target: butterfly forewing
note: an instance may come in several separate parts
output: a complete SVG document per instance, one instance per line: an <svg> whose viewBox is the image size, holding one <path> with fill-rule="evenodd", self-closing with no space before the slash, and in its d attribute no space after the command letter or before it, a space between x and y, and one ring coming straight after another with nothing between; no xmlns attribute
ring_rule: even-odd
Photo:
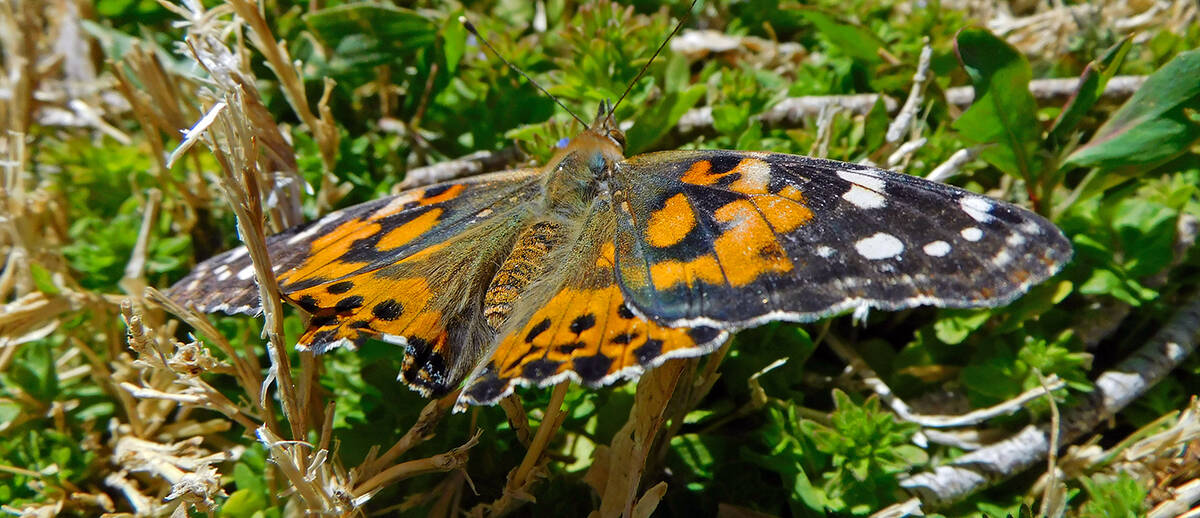
<svg viewBox="0 0 1200 518"><path fill-rule="evenodd" d="M527 215L524 204L537 189L536 170L520 170L425 188L355 206L268 238L268 248L284 297L314 316L297 346L320 352L338 344L359 343L369 336L380 337L406 346L404 379L423 393L441 393L452 388L471 370L490 338L478 322L483 290ZM207 260L169 291L170 297L203 311L258 312L258 296L248 255L240 248Z"/></svg>
<svg viewBox="0 0 1200 518"><path fill-rule="evenodd" d="M1069 244L1056 227L1029 211L957 188L866 166L791 155L724 151L680 151L639 155L622 163L613 178L625 204L618 204L617 267L619 284L638 311L668 325L717 324L734 329L773 319L808 321L858 306L897 309L927 304L957 308L1005 303L1052 274L1072 255Z"/></svg>

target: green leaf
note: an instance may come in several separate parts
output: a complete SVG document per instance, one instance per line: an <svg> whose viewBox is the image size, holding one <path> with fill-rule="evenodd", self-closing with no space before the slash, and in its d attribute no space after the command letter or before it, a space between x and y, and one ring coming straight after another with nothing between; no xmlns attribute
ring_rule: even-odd
<svg viewBox="0 0 1200 518"><path fill-rule="evenodd" d="M864 130L866 141L862 148L868 152L873 152L879 149L883 142L886 136L886 131L890 121L890 117L887 111L886 105L883 100L883 96L879 96L872 108L865 118L865 125Z"/></svg>
<svg viewBox="0 0 1200 518"><path fill-rule="evenodd" d="M1038 145L1040 134L1036 116L1036 102L1028 89L1032 73L1030 64L1022 54L1003 40L982 29L965 29L957 35L956 48L960 62L972 81L975 93L974 103L953 123L953 127L967 139L977 144L991 144L981 154L981 158L1004 173L1028 180L1040 169L1035 151Z"/></svg>
<svg viewBox="0 0 1200 518"><path fill-rule="evenodd" d="M1177 212L1168 206L1138 198L1131 198L1120 201L1114 214L1112 224L1125 255L1122 265L1126 268L1126 275L1132 278L1143 278L1157 273L1168 266L1173 258L1175 243Z"/></svg>
<svg viewBox="0 0 1200 518"><path fill-rule="evenodd" d="M626 136L628 144L626 152L631 155L644 151L672 129L683 115L690 109L704 96L706 89L703 85L693 85L684 91L668 93L651 108L636 119L633 126L626 132Z"/></svg>
<svg viewBox="0 0 1200 518"><path fill-rule="evenodd" d="M946 310L948 317L939 320L933 324L936 337L944 343L953 345L961 343L972 333L988 321L992 313L986 310Z"/></svg>
<svg viewBox="0 0 1200 518"><path fill-rule="evenodd" d="M459 21L459 17L463 12L460 10L453 13L449 16L442 29L442 37L445 60L447 64L448 72L452 74L455 72L460 61L465 52L465 47L467 39L467 32L464 24Z"/></svg>
<svg viewBox="0 0 1200 518"><path fill-rule="evenodd" d="M713 126L716 131L723 134L728 134L733 133L742 128L744 124L748 121L750 114L746 106L725 104L713 108L712 113L714 122Z"/></svg>
<svg viewBox="0 0 1200 518"><path fill-rule="evenodd" d="M360 2L347 4L317 11L304 16L304 20L316 36L332 49L331 66L336 69L344 69L403 63L403 57L411 54L418 49L433 45L436 39L438 27L427 18L414 11L372 2Z"/></svg>
<svg viewBox="0 0 1200 518"><path fill-rule="evenodd" d="M56 295L61 292L54 282L52 274L46 269L39 264L31 262L29 265L35 286L41 292L48 295Z"/></svg>
<svg viewBox="0 0 1200 518"><path fill-rule="evenodd" d="M58 380L50 343L43 341L27 343L22 349L18 356L19 360L14 362L10 372L15 383L27 393L40 401L47 402L52 401L58 393Z"/></svg>
<svg viewBox="0 0 1200 518"><path fill-rule="evenodd" d="M873 64L882 61L878 52L883 46L883 42L871 31L859 25L836 21L833 16L821 11L811 8L804 7L799 9L798 13L810 22L824 35L828 38L833 45L854 59Z"/></svg>
<svg viewBox="0 0 1200 518"><path fill-rule="evenodd" d="M1139 516L1145 511L1144 504L1147 492L1137 480L1126 474L1122 473L1113 478L1100 474L1081 479L1089 498L1087 502L1079 508L1078 516L1101 516L1118 518L1133 517Z"/></svg>
<svg viewBox="0 0 1200 518"><path fill-rule="evenodd" d="M1098 101L1108 82L1118 69L1132 46L1132 36L1128 36L1110 48L1104 55L1088 64L1081 75L1079 85L1053 125L1046 140L1057 144L1065 141L1070 133L1074 130L1085 113Z"/></svg>
<svg viewBox="0 0 1200 518"><path fill-rule="evenodd" d="M239 489L230 495L220 510L219 516L223 517L238 518L250 518L257 512L267 508L267 502L265 497L259 492L246 489Z"/></svg>
<svg viewBox="0 0 1200 518"><path fill-rule="evenodd" d="M1194 79L1200 76L1200 49L1181 53L1149 77L1145 83L1096 133L1089 142L1071 154L1064 164L1081 167L1097 167L1103 170L1128 170L1146 171L1185 152L1200 139L1200 125L1188 115L1200 109L1200 81Z"/></svg>

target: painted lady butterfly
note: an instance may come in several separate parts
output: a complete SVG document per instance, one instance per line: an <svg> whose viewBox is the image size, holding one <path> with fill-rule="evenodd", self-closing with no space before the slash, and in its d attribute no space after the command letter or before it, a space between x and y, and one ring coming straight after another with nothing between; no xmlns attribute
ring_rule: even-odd
<svg viewBox="0 0 1200 518"><path fill-rule="evenodd" d="M568 378L594 387L633 377L670 359L711 353L735 331L775 320L807 322L861 306L894 310L927 304L951 308L1003 305L1056 272L1073 254L1067 239L1050 222L1026 210L954 187L862 165L785 154L735 151L670 151L623 157L624 136L613 119L613 107L604 102L591 126L572 140L543 168L521 169L435 185L344 209L268 238L267 246L284 298L313 315L297 346L319 352L377 337L405 347L402 380L425 395L440 395L465 384L459 403L490 404L511 393L516 384L550 385ZM241 247L205 261L168 291L171 298L205 312L258 313L260 306L249 254Z"/></svg>

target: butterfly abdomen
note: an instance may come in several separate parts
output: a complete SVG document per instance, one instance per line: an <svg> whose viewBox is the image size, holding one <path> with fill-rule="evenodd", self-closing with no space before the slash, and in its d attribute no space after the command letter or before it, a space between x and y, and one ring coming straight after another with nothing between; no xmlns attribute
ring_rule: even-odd
<svg viewBox="0 0 1200 518"><path fill-rule="evenodd" d="M537 278L545 269L547 256L563 239L564 233L562 224L541 220L522 231L515 242L512 250L502 263L489 285L484 298L484 315L490 327L495 331L504 323L512 309L513 304L529 284Z"/></svg>

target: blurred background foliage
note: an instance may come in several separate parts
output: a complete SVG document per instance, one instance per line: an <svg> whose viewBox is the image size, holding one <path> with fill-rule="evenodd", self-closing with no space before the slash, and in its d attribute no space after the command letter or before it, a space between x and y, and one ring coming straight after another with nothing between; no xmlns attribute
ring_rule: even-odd
<svg viewBox="0 0 1200 518"><path fill-rule="evenodd" d="M981 2L703 0L618 110L632 152L682 148L766 150L886 164L923 177L964 148L978 151L947 181L1024 205L1054 219L1075 245L1075 259L1064 271L1009 306L994 309L873 312L858 326L847 316L807 325L770 324L738 334L709 393L672 427L647 468L647 482L668 482L658 514L749 516L863 515L907 499L899 478L964 453L961 448L923 442L920 426L896 418L821 342L830 334L849 342L885 382L923 414L953 414L1004 402L1056 375L1068 384L1056 397L1062 406L1091 389L1090 380L1143 343L1197 287L1200 261L1193 249L1200 182L1200 23L1188 2L1016 2L1002 6ZM115 87L114 73L125 73L139 90L178 89L183 120L198 120L207 79L181 46L187 27L177 12L154 0L55 0L42 11L74 19L79 51L42 62L48 91L65 93L25 112L5 110L11 130L23 132L25 187L49 208L32 243L5 238L8 252L24 246L33 284L4 294L10 312L29 294L70 292L92 302L55 313L52 330L6 336L0 371L0 500L13 510L43 506L82 516L132 505L106 478L120 466L109 443L114 425L128 420L118 388L97 378L96 365L128 362L117 301L141 288L127 282L127 264L142 242L144 284L166 288L207 255L239 244L233 216L212 183L213 160L199 152L160 172L154 154L174 150L180 134L152 135ZM315 195L303 197L306 218L392 193L411 170L478 152L516 152L502 166L540 163L579 128L561 109L489 53L457 21L464 15L511 61L587 120L602 100L618 98L691 3L635 1L628 6L599 1L369 2L265 0L260 6L271 31L298 65L309 103L316 107L330 78L327 102L338 138L332 162L282 91L278 76L254 50L241 57L267 108L293 146L297 171ZM526 450L499 406L450 415L411 455L428 456L458 446L482 428L482 444L469 451L469 487L440 474L407 479L376 494L366 509L445 517L496 499ZM403 357L397 347L372 341L358 351L327 354L319 379L323 396L337 403L331 427L339 461L351 466L405 432L427 402L395 381ZM593 391L572 387L566 396L567 417L551 445L551 460L522 515L586 515L598 498L585 479L597 446L611 443L633 406L635 384ZM1110 457L1076 467L1064 480L1070 516L1138 516L1166 498L1160 490L1178 481L1168 467L1127 475ZM286 516L272 464L247 430L236 427L202 435L209 450L237 451L236 459L217 465L223 493L214 512L223 516ZM1200 390L1200 363L1193 357L1089 439L1104 449L1165 426ZM902 140L884 141L892 115L884 102L781 119L764 116L789 98L879 93L901 103L908 95L924 44L932 49L924 100ZM1029 473L941 511L944 515L1011 514L1043 497ZM264 354L255 319L218 316L216 327L237 348ZM989 421L981 433L1000 434L1049 417L1049 403L1037 399L1025 411ZM181 84L155 84L129 66L136 52L150 53ZM98 120L58 121L48 114L76 97L90 103ZM527 388L519 393L531 422L539 423L551 391ZM1080 78L1075 95L1044 93L1033 83L1042 78ZM1150 76L1135 94L1101 95L1117 76ZM209 372L204 379L234 401L247 397L232 376ZM975 105L955 103L947 93L963 86L975 93ZM216 412L179 410L171 419L216 419ZM161 195L160 209L148 225L143 217L150 197ZM153 500L167 491L148 476L140 483ZM293 341L304 325L294 314L285 325ZM17 3L7 0L1 16L19 22ZM925 141L888 162L904 142ZM90 504L73 493L107 495Z"/></svg>

